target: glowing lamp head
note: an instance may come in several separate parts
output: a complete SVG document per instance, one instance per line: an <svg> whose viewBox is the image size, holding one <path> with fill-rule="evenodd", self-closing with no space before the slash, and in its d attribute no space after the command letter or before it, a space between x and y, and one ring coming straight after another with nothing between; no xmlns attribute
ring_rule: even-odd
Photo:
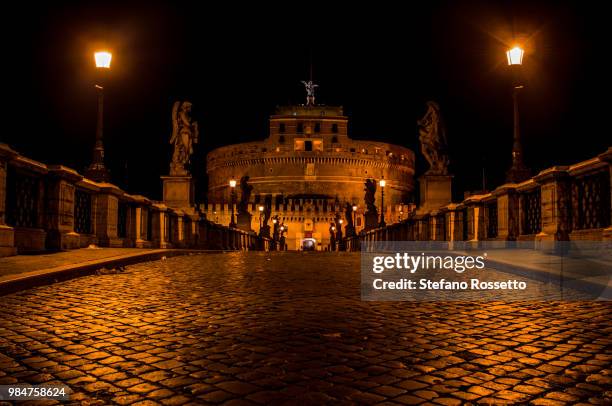
<svg viewBox="0 0 612 406"><path fill-rule="evenodd" d="M343 220L341 218L339 221L339 224L343 224Z"/></svg>
<svg viewBox="0 0 612 406"><path fill-rule="evenodd" d="M335 226L332 226L331 230L332 228L332 231L334 231L336 230Z"/></svg>
<svg viewBox="0 0 612 406"><path fill-rule="evenodd" d="M358 205L353 205L352 208L353 211L356 212L358 207L356 206Z"/></svg>
<svg viewBox="0 0 612 406"><path fill-rule="evenodd" d="M386 181L383 179L382 178L379 182L380 187L383 188L386 186Z"/></svg>
<svg viewBox="0 0 612 406"><path fill-rule="evenodd" d="M264 207L260 205L258 208L259 212L263 212L264 208Z"/></svg>
<svg viewBox="0 0 612 406"><path fill-rule="evenodd" d="M273 224L276 224L277 222L277 220L275 219L273 219Z"/></svg>
<svg viewBox="0 0 612 406"><path fill-rule="evenodd" d="M101 51L99 52L95 52L94 55L95 63L97 68L104 68L109 69L111 64L112 54L109 52L105 51Z"/></svg>
<svg viewBox="0 0 612 406"><path fill-rule="evenodd" d="M508 65L522 65L522 63L525 51L521 47L517 46L516 46L506 52L507 55Z"/></svg>
<svg viewBox="0 0 612 406"><path fill-rule="evenodd" d="M235 179L231 179L229 182L229 186L232 188L235 188L237 183Z"/></svg>
<svg viewBox="0 0 612 406"><path fill-rule="evenodd" d="M284 231L285 227L283 226L281 226L280 229L282 231Z"/></svg>

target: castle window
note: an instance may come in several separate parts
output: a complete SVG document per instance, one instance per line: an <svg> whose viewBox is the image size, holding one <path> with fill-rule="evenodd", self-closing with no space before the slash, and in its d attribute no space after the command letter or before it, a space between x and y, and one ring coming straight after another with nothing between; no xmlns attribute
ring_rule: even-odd
<svg viewBox="0 0 612 406"><path fill-rule="evenodd" d="M337 136L333 136L331 140L332 143L338 143L338 138Z"/></svg>
<svg viewBox="0 0 612 406"><path fill-rule="evenodd" d="M303 123L298 123L297 126L297 133L303 133L304 130Z"/></svg>
<svg viewBox="0 0 612 406"><path fill-rule="evenodd" d="M334 123L333 125L332 123L332 133L338 133L338 124Z"/></svg>
<svg viewBox="0 0 612 406"><path fill-rule="evenodd" d="M315 133L319 133L321 129L321 125L318 121L317 123L315 123L314 129Z"/></svg>
<svg viewBox="0 0 612 406"><path fill-rule="evenodd" d="M280 137L279 135L279 139L278 141L280 144L284 144L285 142L285 138L282 134Z"/></svg>
<svg viewBox="0 0 612 406"><path fill-rule="evenodd" d="M304 146L305 144L305 151L311 151L313 150L312 145L312 141L305 141Z"/></svg>
<svg viewBox="0 0 612 406"><path fill-rule="evenodd" d="M353 153L356 151L355 148L350 148L350 152Z"/></svg>
<svg viewBox="0 0 612 406"><path fill-rule="evenodd" d="M285 133L286 129L285 123L280 123L279 128L279 132L281 133Z"/></svg>

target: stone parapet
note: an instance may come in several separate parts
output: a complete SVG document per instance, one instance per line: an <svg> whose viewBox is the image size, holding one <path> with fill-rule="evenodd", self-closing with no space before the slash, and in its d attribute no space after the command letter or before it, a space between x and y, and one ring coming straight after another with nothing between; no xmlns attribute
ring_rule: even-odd
<svg viewBox="0 0 612 406"><path fill-rule="evenodd" d="M256 249L260 246L265 247L254 233L246 233L218 225L207 235L211 239L203 238L199 231L213 223L201 217L199 213L173 209L140 195L133 195L110 183L99 183L87 178L70 168L59 165L49 165L24 157L5 144L0 144L0 257L21 253L66 250L83 247L93 244L110 247L173 248L210 248L216 245L220 249Z"/></svg>
<svg viewBox="0 0 612 406"><path fill-rule="evenodd" d="M518 184L510 183L502 185L489 193L470 196L459 203L446 205L435 210L421 211L416 215L395 224L390 224L384 229L372 230L361 234L360 241L373 241L384 240L390 237L406 240L439 240L442 235L445 241L467 241L476 242L485 240L514 241L532 241L534 249L549 241L612 241L612 228L610 220L612 216L612 147L594 158L573 165L551 167L540 172L535 176ZM346 247L359 247L358 243L350 242Z"/></svg>

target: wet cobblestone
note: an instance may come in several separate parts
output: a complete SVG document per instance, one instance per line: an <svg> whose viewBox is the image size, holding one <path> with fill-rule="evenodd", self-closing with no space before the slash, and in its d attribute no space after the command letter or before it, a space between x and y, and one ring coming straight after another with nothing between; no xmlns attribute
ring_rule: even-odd
<svg viewBox="0 0 612 406"><path fill-rule="evenodd" d="M612 386L611 361L612 305L607 302L364 302L360 300L359 255L327 253L231 253L180 257L127 267L125 272L85 277L0 298L0 384L27 383L65 383L73 389L72 404L169 405L194 404L443 404L611 404ZM55 404L51 401L30 404Z"/></svg>

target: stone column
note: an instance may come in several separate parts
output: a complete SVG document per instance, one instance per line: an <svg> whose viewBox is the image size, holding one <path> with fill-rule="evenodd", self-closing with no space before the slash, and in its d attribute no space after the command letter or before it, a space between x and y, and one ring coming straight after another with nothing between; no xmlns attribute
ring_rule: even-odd
<svg viewBox="0 0 612 406"><path fill-rule="evenodd" d="M16 249L14 241L14 229L6 224L6 203L7 195L6 182L8 163L17 153L11 149L5 144L0 144L0 257L14 255L16 254Z"/></svg>
<svg viewBox="0 0 612 406"><path fill-rule="evenodd" d="M456 208L457 208L457 204L452 204L447 206L447 210L445 214L446 228L446 238L449 242L453 242L461 239L459 234L458 234L461 228L457 223L459 218Z"/></svg>
<svg viewBox="0 0 612 406"><path fill-rule="evenodd" d="M480 203L473 200L467 202L468 227L467 228L468 233L466 241L470 241L475 242L482 240L484 235L484 231L483 210Z"/></svg>
<svg viewBox="0 0 612 406"><path fill-rule="evenodd" d="M142 247L143 241L144 243L143 236L143 218L142 220L143 213L142 206L139 205L135 207L135 245L138 247Z"/></svg>
<svg viewBox="0 0 612 406"><path fill-rule="evenodd" d="M186 236L184 218L185 214L181 212L177 212L177 225L176 223L177 229L177 243L179 247L185 247L186 245Z"/></svg>
<svg viewBox="0 0 612 406"><path fill-rule="evenodd" d="M190 246L194 248L198 247L199 246L201 242L200 229L198 226L199 220L199 216L193 215L191 215L191 219L190 223L191 229L191 237Z"/></svg>
<svg viewBox="0 0 612 406"><path fill-rule="evenodd" d="M96 230L98 241L101 246L112 247L123 247L123 239L118 238L118 213L120 189L115 186L107 186L101 188L100 192L97 196L96 213Z"/></svg>
<svg viewBox="0 0 612 406"><path fill-rule="evenodd" d="M154 229L153 238L158 248L171 248L170 238L167 234L167 222L171 220L168 217L167 207L164 205L153 205L157 209L153 212L154 218L153 225Z"/></svg>
<svg viewBox="0 0 612 406"><path fill-rule="evenodd" d="M428 225L429 227L429 240L431 241L435 241L439 240L439 231L438 227L439 227L437 216L438 213L439 212L435 211L430 214Z"/></svg>
<svg viewBox="0 0 612 406"><path fill-rule="evenodd" d="M536 241L565 241L569 240L569 234L571 227L570 221L571 201L571 193L568 174L567 167L554 167L539 173L533 180L541 184L541 212L542 230L536 237Z"/></svg>
<svg viewBox="0 0 612 406"><path fill-rule="evenodd" d="M497 239L504 241L514 241L517 239L519 232L519 197L515 189L511 184L507 184L496 189L491 193L497 197L497 206L498 226Z"/></svg>
<svg viewBox="0 0 612 406"><path fill-rule="evenodd" d="M80 181L83 178L76 171L62 166L49 166L46 213L47 228L46 243L47 247L54 250L60 250L75 249L80 247L80 243L79 234L75 232L74 227L75 193L75 183Z"/></svg>

